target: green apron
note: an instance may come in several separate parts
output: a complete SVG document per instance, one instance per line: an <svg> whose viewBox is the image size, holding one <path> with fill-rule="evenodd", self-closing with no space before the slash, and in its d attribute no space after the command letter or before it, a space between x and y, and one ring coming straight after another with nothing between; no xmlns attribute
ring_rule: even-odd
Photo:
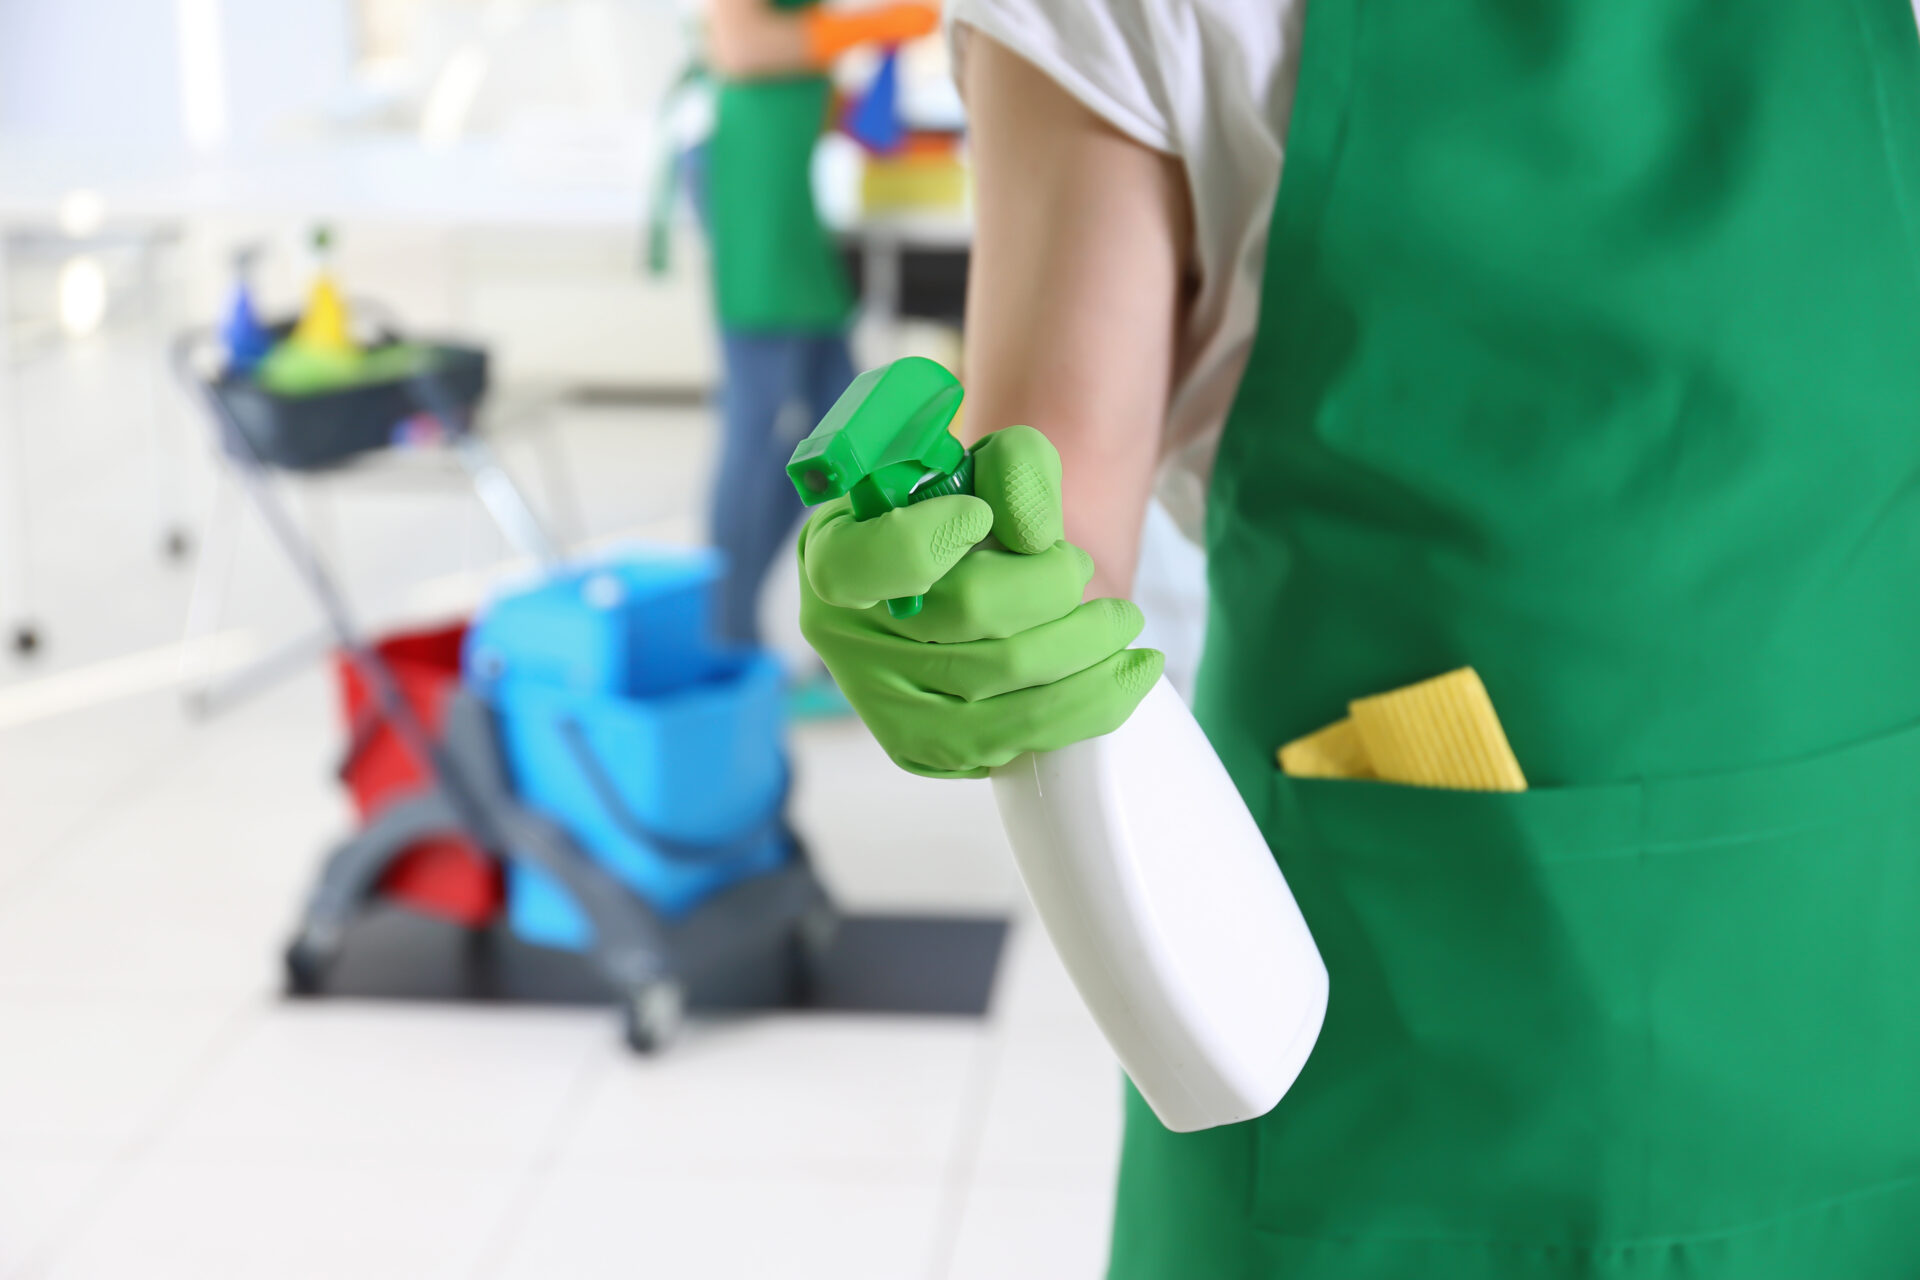
<svg viewBox="0 0 1920 1280"><path fill-rule="evenodd" d="M1592 1276L1705 1280L1907 1280L1920 1274L1920 314L1914 210L1920 195L1920 45L1906 0L1312 0L1286 166L1272 226L1260 327L1218 459L1208 515L1213 615L1197 707L1291 883L1332 975L1326 1030L1297 1085L1268 1117L1220 1130L1175 1136L1130 1097L1111 1274L1121 1280L1526 1280ZM1274 748L1341 715L1346 701L1470 664L1481 672L1534 789L1522 794L1463 793L1279 776Z"/></svg>
<svg viewBox="0 0 1920 1280"><path fill-rule="evenodd" d="M811 166L814 148L827 122L832 85L823 74L787 78L721 81L716 96L716 117L706 156L707 205L716 303L721 328L731 332L813 333L838 331L846 327L853 308L852 294L837 248L821 222L812 195ZM786 0L775 7L800 8L810 0Z"/></svg>

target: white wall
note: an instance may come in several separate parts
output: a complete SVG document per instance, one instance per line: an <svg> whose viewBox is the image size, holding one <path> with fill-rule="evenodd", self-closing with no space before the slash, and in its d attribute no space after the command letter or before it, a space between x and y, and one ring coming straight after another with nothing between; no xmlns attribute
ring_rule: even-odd
<svg viewBox="0 0 1920 1280"><path fill-rule="evenodd" d="M0 0L0 130L118 138L134 141L174 142L181 138L173 0Z"/></svg>
<svg viewBox="0 0 1920 1280"><path fill-rule="evenodd" d="M184 142L178 0L0 0L0 129L165 144ZM266 136L292 116L315 114L344 85L351 67L353 30L348 0L199 0L217 16L218 45L225 57L215 99L224 104L229 140L245 143Z"/></svg>
<svg viewBox="0 0 1920 1280"><path fill-rule="evenodd" d="M313 116L349 82L354 56L354 32L349 0L221 0L223 42L227 52L226 91L231 138L242 143L258 140L302 116Z"/></svg>

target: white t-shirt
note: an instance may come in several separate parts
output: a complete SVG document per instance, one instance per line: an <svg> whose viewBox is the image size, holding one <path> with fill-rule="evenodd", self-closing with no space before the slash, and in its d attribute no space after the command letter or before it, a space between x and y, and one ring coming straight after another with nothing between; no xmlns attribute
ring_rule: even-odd
<svg viewBox="0 0 1920 1280"><path fill-rule="evenodd" d="M1186 319L1163 447L1162 499L1189 534L1197 534L1208 472L1249 352L1257 319L1268 232L1297 77L1304 0L949 0L948 13L957 41L965 42L967 27L982 31L1034 65L1117 130L1148 148L1180 158L1186 168L1194 209L1200 290Z"/></svg>

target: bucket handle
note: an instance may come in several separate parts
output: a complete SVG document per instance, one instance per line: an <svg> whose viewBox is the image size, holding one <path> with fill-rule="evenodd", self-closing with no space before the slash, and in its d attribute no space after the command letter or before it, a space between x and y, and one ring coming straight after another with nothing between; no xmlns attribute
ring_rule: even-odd
<svg viewBox="0 0 1920 1280"><path fill-rule="evenodd" d="M559 725L563 742L598 800L627 838L650 847L670 862L711 863L746 854L767 838L769 833L784 826L783 814L791 785L791 772L784 767L778 793L766 816L741 835L716 843L690 841L660 833L642 821L627 807L614 782L595 753L580 722L571 717L561 717Z"/></svg>

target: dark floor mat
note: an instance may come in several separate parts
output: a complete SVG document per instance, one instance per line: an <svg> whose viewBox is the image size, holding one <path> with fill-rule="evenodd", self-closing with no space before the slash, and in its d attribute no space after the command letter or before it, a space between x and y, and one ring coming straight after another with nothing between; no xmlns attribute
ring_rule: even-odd
<svg viewBox="0 0 1920 1280"><path fill-rule="evenodd" d="M784 946L696 979L688 994L693 1009L812 1008L828 1010L980 1016L986 1011L1008 926L1003 918L854 915L844 917L831 945L801 982L796 980L797 949ZM579 955L526 944L501 927L470 930L384 904L365 912L348 931L340 957L328 973L322 994L361 998L584 1004L606 1004L612 996L592 965Z"/></svg>

